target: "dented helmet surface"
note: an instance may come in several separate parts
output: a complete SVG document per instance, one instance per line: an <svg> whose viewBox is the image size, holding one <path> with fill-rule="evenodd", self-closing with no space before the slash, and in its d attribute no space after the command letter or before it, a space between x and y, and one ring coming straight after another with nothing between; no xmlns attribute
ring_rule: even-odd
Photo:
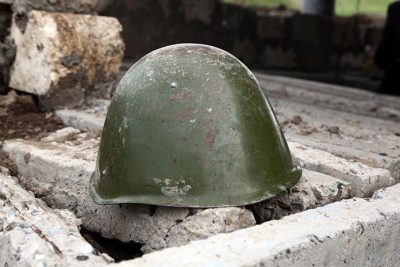
<svg viewBox="0 0 400 267"><path fill-rule="evenodd" d="M244 205L258 202L276 195L297 183L301 175L301 170L294 165L286 142L272 109L257 80L247 67L231 54L214 47L197 44L180 44L161 48L146 55L130 68L120 82L109 108L102 135L96 169L90 181L90 192L93 199L100 204L127 203L139 203L168 206L197 207L211 207Z"/></svg>

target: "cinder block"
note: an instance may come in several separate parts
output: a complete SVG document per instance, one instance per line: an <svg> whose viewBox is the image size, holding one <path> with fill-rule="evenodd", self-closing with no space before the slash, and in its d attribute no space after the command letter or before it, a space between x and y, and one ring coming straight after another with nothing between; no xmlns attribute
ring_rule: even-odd
<svg viewBox="0 0 400 267"><path fill-rule="evenodd" d="M319 172L338 178L347 182L351 185L351 192L352 196L363 197L368 197L372 195L372 193L381 188L390 186L394 184L394 179L388 170L377 168L372 168L364 164L357 162L352 162L321 150L308 147L304 145L292 142L288 142L289 147L295 162L301 166L308 169Z"/></svg>
<svg viewBox="0 0 400 267"><path fill-rule="evenodd" d="M168 246L182 245L196 239L202 239L215 234L228 232L254 225L255 221L253 214L248 210L241 207L199 210L193 210L185 208L157 207L135 204L113 205L99 205L93 202L88 193L88 185L90 177L95 167L95 163L99 141L99 137L86 133L75 134L65 139L66 134L71 134L69 130L62 130L48 137L44 138L42 142L15 140L6 141L3 148L17 164L21 183L30 190L47 202L51 207L60 208L66 208L74 212L82 221L84 227L105 237L118 239L124 242L132 241L143 244L142 251L147 252L164 248ZM198 228L189 227L195 220ZM213 227L209 227L211 222L214 222ZM178 226L181 222L182 226Z"/></svg>
<svg viewBox="0 0 400 267"><path fill-rule="evenodd" d="M120 263L119 267L139 267L162 266L166 267L195 266L273 266L287 267L296 266L400 266L400 254L398 248L400 217L400 184L380 191L370 200L355 198L334 203L318 208L291 215L279 220L264 223L256 226L226 234L217 235L206 240L197 241L178 248L171 248L149 254L137 259Z"/></svg>
<svg viewBox="0 0 400 267"><path fill-rule="evenodd" d="M0 174L0 266L105 266L113 260L106 255L102 254L97 254L90 244L87 243L80 234L78 227L80 222L70 211L64 210L52 210L42 201L34 197L32 193L26 191L18 185L15 178Z"/></svg>
<svg viewBox="0 0 400 267"><path fill-rule="evenodd" d="M40 96L44 107L51 108L80 105L84 101L85 95L93 93L93 88L102 83L106 84L117 76L122 60L124 49L124 45L121 35L122 28L116 18L88 15L80 15L64 13L52 13L41 11L31 11L24 18L14 15L11 30L11 35L17 47L16 57L11 69L9 86L13 88Z"/></svg>

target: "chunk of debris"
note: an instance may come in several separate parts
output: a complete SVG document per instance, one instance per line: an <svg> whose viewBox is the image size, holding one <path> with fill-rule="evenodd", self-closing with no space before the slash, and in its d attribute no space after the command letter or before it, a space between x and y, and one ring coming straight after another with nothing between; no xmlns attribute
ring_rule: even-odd
<svg viewBox="0 0 400 267"><path fill-rule="evenodd" d="M133 242L142 244L142 252L148 252L171 246L176 246L185 244L192 240L203 239L218 233L225 233L254 225L255 219L251 211L241 208L222 208L214 210L204 211L185 208L159 207L135 204L111 205L99 205L93 202L86 187L94 170L99 141L98 137L88 138L89 133L74 134L65 141L57 142L57 140L65 140L64 133L72 134L73 130L65 129L45 138L52 142L38 142L25 140L10 140L5 142L3 149L8 152L18 167L21 182L26 188L41 196L52 208L66 208L74 212L76 216L82 220L83 227L104 237L117 239L123 242ZM199 222L197 230L190 226L193 221ZM183 239L182 235L188 237Z"/></svg>
<svg viewBox="0 0 400 267"><path fill-rule="evenodd" d="M303 122L303 120L301 116L297 115L295 115L290 122L294 124L298 125Z"/></svg>
<svg viewBox="0 0 400 267"><path fill-rule="evenodd" d="M327 128L327 131L331 134L338 134L336 135L340 134L340 128L337 126L331 126Z"/></svg>
<svg viewBox="0 0 400 267"><path fill-rule="evenodd" d="M21 188L14 178L0 174L0 266L7 266L83 266L104 266L111 262L111 258L104 254L99 255L94 250L91 245L86 242L80 234L78 228L80 221L70 212L66 210L52 210L42 201L36 198L30 193Z"/></svg>
<svg viewBox="0 0 400 267"><path fill-rule="evenodd" d="M349 183L325 174L303 169L303 173L300 180L289 192L253 205L251 208L259 224L266 221L280 219L285 216L327 204L351 197L351 187Z"/></svg>
<svg viewBox="0 0 400 267"><path fill-rule="evenodd" d="M99 94L99 92L93 92L95 87L106 97L110 96L109 82L114 80L118 73L124 52L124 45L121 35L122 28L117 19L109 17L86 15L80 15L64 13L52 13L41 11L30 11L24 19L14 14L11 29L11 35L17 48L16 57L11 69L9 86L13 88L39 96L41 105L45 109L52 109L56 107L66 107L77 106L83 103L86 94ZM105 84L104 88L98 85Z"/></svg>

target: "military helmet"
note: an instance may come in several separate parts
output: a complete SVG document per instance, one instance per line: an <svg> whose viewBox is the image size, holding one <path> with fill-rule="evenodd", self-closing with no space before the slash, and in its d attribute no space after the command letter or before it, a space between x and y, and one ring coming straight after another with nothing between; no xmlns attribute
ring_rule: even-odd
<svg viewBox="0 0 400 267"><path fill-rule="evenodd" d="M128 70L119 83L110 104L102 134L96 168L90 182L90 192L93 199L100 204L129 203L138 203L168 206L195 207L212 207L244 205L258 202L271 197L294 185L301 177L301 170L294 165L286 142L273 111L256 78L247 67L232 55L222 50L211 46L196 44L178 44L156 50L143 57Z"/></svg>

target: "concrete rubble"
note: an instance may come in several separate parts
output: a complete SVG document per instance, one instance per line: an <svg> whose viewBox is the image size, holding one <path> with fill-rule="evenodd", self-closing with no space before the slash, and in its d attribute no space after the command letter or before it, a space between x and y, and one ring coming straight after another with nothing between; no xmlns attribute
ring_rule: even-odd
<svg viewBox="0 0 400 267"><path fill-rule="evenodd" d="M20 16L14 13L10 36L16 45L17 51L14 63L11 68L9 87L40 96L41 105L45 108L49 109L68 106L77 106L83 103L86 95L95 95L109 98L112 90L112 86L119 71L124 51L124 43L121 37L122 28L117 19L109 17L63 13L54 13L34 10Z"/></svg>
<svg viewBox="0 0 400 267"><path fill-rule="evenodd" d="M262 222L280 219L285 216L306 210L326 205L333 202L352 197L352 188L349 183L331 176L316 172L307 169L303 169L302 176L300 180L295 186L291 188L289 192L253 205L250 207L258 222Z"/></svg>
<svg viewBox="0 0 400 267"><path fill-rule="evenodd" d="M81 219L83 227L91 231L98 233L107 238L113 238L126 242L132 241L143 244L142 251L147 252L164 248L168 246L185 244L194 239L202 239L215 234L228 232L255 225L255 220L253 214L244 208L226 208L204 211L181 208L155 207L144 205L99 205L93 202L88 193L87 187L90 177L94 170L99 140L98 134L84 133L72 128L64 128L45 138L40 142L17 140L6 141L3 148L17 164L20 177L20 183L47 202L52 208L64 208L73 211L77 217ZM194 222L201 222L196 228L192 226Z"/></svg>
<svg viewBox="0 0 400 267"><path fill-rule="evenodd" d="M201 211L197 210L157 207L153 212L149 206L141 205L133 205L107 206L95 204L88 195L87 188L88 181L94 169L99 140L98 134L85 132L69 127L60 130L44 138L39 142L20 140L9 140L4 143L3 148L18 167L21 183L34 192L53 207L70 209L81 219L84 227L105 237L116 238L125 242L132 241L143 244L142 250L146 252L170 246L182 245L192 240L214 235L215 233L226 232L254 225L255 221L252 213L248 210L236 208L211 209ZM352 189L348 182L321 173L305 170L301 180L290 194L284 194L256 205L251 209L259 221L278 219L283 216L350 197Z"/></svg>
<svg viewBox="0 0 400 267"><path fill-rule="evenodd" d="M89 243L84 240L78 229L80 222L69 210L51 210L42 200L35 198L33 194L22 189L15 178L4 175L0 173L0 266L104 266L113 260L106 255L97 254Z"/></svg>
<svg viewBox="0 0 400 267"><path fill-rule="evenodd" d="M398 249L400 214L400 184L378 191L371 200L356 198L337 202L318 208L285 217L283 219L264 223L260 225L226 234L217 235L206 240L197 241L178 248L171 248L149 254L132 261L119 263L118 266L142 267L151 266L241 266L382 266L400 266L400 256Z"/></svg>
<svg viewBox="0 0 400 267"><path fill-rule="evenodd" d="M289 142L289 147L294 159L294 161L302 167L335 177L347 182L352 186L352 196L363 197L369 197L372 193L381 188L393 185L395 181L388 170L379 168L373 168L358 162L352 162L329 153L322 150L311 148L304 145L292 142Z"/></svg>

